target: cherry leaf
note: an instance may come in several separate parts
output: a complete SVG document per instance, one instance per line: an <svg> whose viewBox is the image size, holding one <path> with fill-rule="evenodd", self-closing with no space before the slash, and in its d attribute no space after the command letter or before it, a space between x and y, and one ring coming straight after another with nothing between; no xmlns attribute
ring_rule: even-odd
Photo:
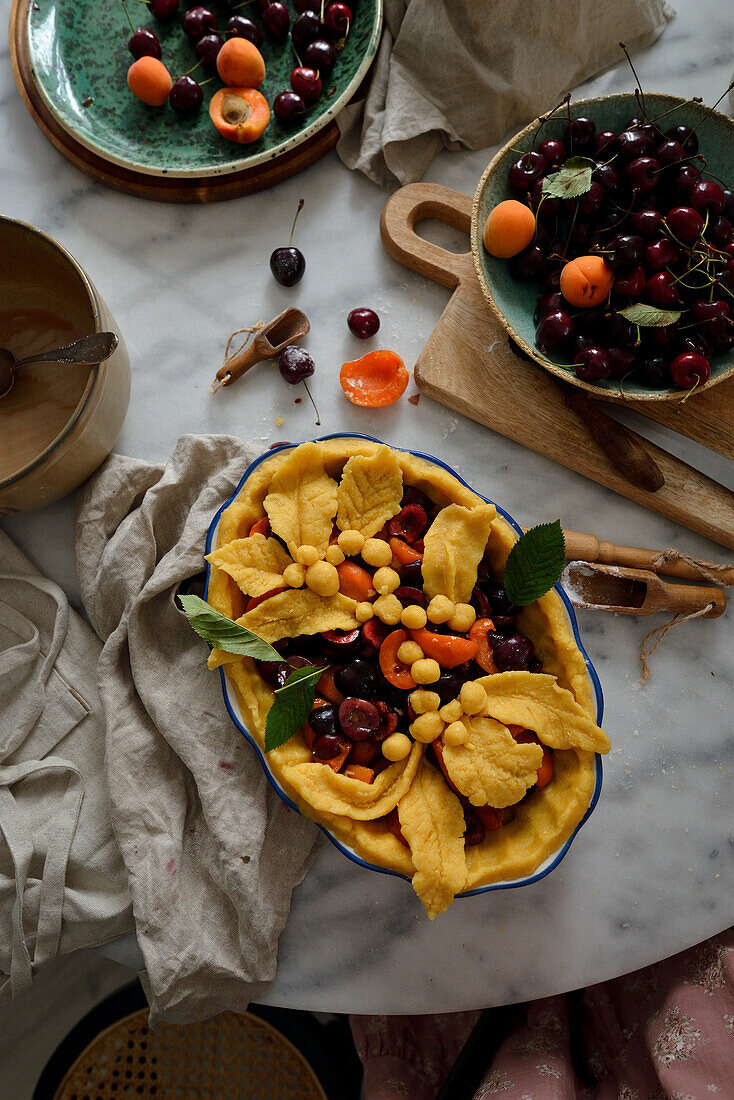
<svg viewBox="0 0 734 1100"><path fill-rule="evenodd" d="M623 317L631 323L641 327L664 327L675 323L682 317L682 311L661 309L647 304L638 302L631 305L619 311L619 316Z"/></svg>
<svg viewBox="0 0 734 1100"><path fill-rule="evenodd" d="M596 167L596 163L587 157L570 157L561 169L551 175L544 178L542 185L542 194L550 198L571 199L586 193L590 190L592 179L592 173Z"/></svg>

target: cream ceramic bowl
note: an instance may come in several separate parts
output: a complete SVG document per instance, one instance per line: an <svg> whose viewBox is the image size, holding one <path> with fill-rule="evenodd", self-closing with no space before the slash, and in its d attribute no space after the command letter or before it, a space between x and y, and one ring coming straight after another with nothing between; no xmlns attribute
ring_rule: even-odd
<svg viewBox="0 0 734 1100"><path fill-rule="evenodd" d="M18 359L62 345L89 334L107 330L116 332L120 344L107 362L89 367L65 365L37 365L20 369L14 388L0 400L0 516L27 511L48 505L77 488L100 464L112 448L125 417L130 394L130 370L127 350L114 318L84 270L63 247L35 227L0 216L0 346L7 347Z"/></svg>

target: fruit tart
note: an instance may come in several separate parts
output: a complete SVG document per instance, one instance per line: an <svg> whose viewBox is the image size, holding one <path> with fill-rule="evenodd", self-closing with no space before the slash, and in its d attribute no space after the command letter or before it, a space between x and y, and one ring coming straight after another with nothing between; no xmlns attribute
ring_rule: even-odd
<svg viewBox="0 0 734 1100"><path fill-rule="evenodd" d="M504 568L518 535L496 509L437 463L369 440L341 437L276 451L253 469L220 517L215 546L209 554L209 607L274 647L271 661L213 648L209 667L222 667L233 688L249 733L267 752L268 766L284 793L303 811L369 864L408 876L431 919L446 909L458 893L495 882L512 881L532 873L570 838L588 810L595 786L596 754L609 751L609 739L596 723L585 660L569 630L561 599L554 589L522 607L513 606L503 586ZM285 685L301 672L313 679L304 719L274 745L267 744L268 717Z"/></svg>

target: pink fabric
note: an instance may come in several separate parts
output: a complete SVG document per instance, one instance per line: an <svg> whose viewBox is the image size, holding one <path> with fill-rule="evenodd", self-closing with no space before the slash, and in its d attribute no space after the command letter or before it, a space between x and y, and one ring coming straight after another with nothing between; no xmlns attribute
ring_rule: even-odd
<svg viewBox="0 0 734 1100"><path fill-rule="evenodd" d="M500 1096L504 1100L715 1100L734 1100L734 930L730 930L665 961L574 994L556 996L531 1003L521 1021L488 1066L474 1100ZM365 1100L433 1100L479 1014L462 1013L430 1016L350 1018L357 1049L365 1066Z"/></svg>

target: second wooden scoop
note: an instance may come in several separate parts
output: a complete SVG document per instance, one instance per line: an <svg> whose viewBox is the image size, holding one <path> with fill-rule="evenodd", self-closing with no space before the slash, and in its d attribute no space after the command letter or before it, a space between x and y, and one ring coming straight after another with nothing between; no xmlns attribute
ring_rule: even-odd
<svg viewBox="0 0 734 1100"><path fill-rule="evenodd" d="M212 392L231 384L255 364L263 360L274 358L287 346L308 334L310 327L308 319L302 311L294 307L289 307L271 321L260 328L249 345L240 352L227 360L217 372L215 381L212 385Z"/></svg>
<svg viewBox="0 0 734 1100"><path fill-rule="evenodd" d="M573 561L566 565L560 580L574 606L638 616L645 616L663 611L686 614L701 610L709 604L713 605L704 617L712 618L720 616L726 608L726 595L718 587L668 583L651 571L585 562Z"/></svg>

